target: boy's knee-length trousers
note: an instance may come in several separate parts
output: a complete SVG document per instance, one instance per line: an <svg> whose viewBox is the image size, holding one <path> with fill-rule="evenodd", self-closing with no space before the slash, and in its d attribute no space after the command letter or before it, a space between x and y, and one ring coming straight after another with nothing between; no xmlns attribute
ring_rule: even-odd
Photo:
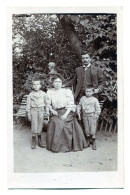
<svg viewBox="0 0 130 195"><path fill-rule="evenodd" d="M31 108L31 129L32 133L37 134L41 134L43 126L44 118L44 107L39 107L41 108Z"/></svg>
<svg viewBox="0 0 130 195"><path fill-rule="evenodd" d="M84 132L86 136L90 136L91 134L92 138L95 138L97 126L97 118L96 120L95 116L89 116L88 114L88 117L86 113L83 117L84 128Z"/></svg>

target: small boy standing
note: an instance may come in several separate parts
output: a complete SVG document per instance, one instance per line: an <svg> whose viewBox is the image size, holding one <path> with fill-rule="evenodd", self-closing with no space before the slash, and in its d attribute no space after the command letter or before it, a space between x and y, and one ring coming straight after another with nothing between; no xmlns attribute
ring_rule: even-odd
<svg viewBox="0 0 130 195"><path fill-rule="evenodd" d="M41 86L41 82L39 78L34 78L32 82L33 86L33 91L28 95L27 100L27 108L26 108L28 116L28 120L31 121L32 140L32 144L31 148L34 149L36 148L36 134L38 138L38 146L43 148L45 147L42 142L41 135L42 129L43 127L44 113L46 98L46 93L40 90Z"/></svg>
<svg viewBox="0 0 130 195"><path fill-rule="evenodd" d="M95 150L96 150L96 145L95 140L96 136L97 120L98 119L101 112L101 111L98 99L94 97L93 96L94 92L94 88L90 87L91 88L87 88L85 91L86 96L83 96L80 100L79 105L77 107L77 113L79 117L80 121L81 120L80 113L81 110L82 112L83 122L85 130L84 132L87 140L88 146L89 148L90 144L90 139L92 139L92 149Z"/></svg>

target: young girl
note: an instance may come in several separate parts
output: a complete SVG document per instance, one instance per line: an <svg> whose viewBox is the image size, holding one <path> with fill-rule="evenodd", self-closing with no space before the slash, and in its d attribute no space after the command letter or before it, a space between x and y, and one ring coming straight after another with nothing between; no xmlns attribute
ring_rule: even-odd
<svg viewBox="0 0 130 195"><path fill-rule="evenodd" d="M39 78L34 78L32 82L33 86L33 91L28 95L27 100L27 108L28 120L31 121L32 140L32 144L31 148L34 149L36 148L36 134L38 137L38 146L43 148L45 147L42 142L41 138L41 134L43 126L44 115L44 111L46 99L46 93L40 90L41 86L41 82Z"/></svg>
<svg viewBox="0 0 130 195"><path fill-rule="evenodd" d="M89 148L90 142L90 135L92 139L92 149L95 150L96 150L96 146L95 139L97 124L97 120L99 116L101 111L98 99L94 97L93 96L94 90L91 86L89 89L88 87L85 91L86 96L83 96L80 100L79 105L77 107L77 113L80 120L80 111L82 110L83 121L85 130L85 134L87 139L88 146Z"/></svg>

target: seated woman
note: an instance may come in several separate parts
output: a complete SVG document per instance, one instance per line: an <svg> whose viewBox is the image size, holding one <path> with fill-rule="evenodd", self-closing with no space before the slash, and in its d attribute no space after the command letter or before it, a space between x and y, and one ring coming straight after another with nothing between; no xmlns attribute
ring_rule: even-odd
<svg viewBox="0 0 130 195"><path fill-rule="evenodd" d="M54 89L51 89L47 91L47 107L49 112L49 109L53 116L51 117L49 125L47 131L47 149L52 151L55 152L67 152L72 150L75 151L79 151L83 150L83 148L87 147L87 144L82 130L78 122L75 117L75 111L74 98L71 90L69 89L61 88L62 86L62 78L58 76L53 76L53 83Z"/></svg>

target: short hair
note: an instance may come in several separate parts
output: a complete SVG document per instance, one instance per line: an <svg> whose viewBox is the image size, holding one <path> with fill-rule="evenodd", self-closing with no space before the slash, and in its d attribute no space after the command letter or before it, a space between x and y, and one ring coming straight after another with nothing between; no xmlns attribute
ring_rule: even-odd
<svg viewBox="0 0 130 195"><path fill-rule="evenodd" d="M63 84L63 76L62 78L59 74L55 74L52 78L52 83L57 79L59 78L62 82Z"/></svg>
<svg viewBox="0 0 130 195"><path fill-rule="evenodd" d="M32 79L32 83L35 81L40 81L40 85L41 84L41 80L40 77L37 76Z"/></svg>
<svg viewBox="0 0 130 195"><path fill-rule="evenodd" d="M91 58L91 54L87 51L83 50L81 53L81 55L85 55L88 54Z"/></svg>
<svg viewBox="0 0 130 195"><path fill-rule="evenodd" d="M94 92L94 87L93 86L89 86L85 88L85 92L87 89L92 89Z"/></svg>

